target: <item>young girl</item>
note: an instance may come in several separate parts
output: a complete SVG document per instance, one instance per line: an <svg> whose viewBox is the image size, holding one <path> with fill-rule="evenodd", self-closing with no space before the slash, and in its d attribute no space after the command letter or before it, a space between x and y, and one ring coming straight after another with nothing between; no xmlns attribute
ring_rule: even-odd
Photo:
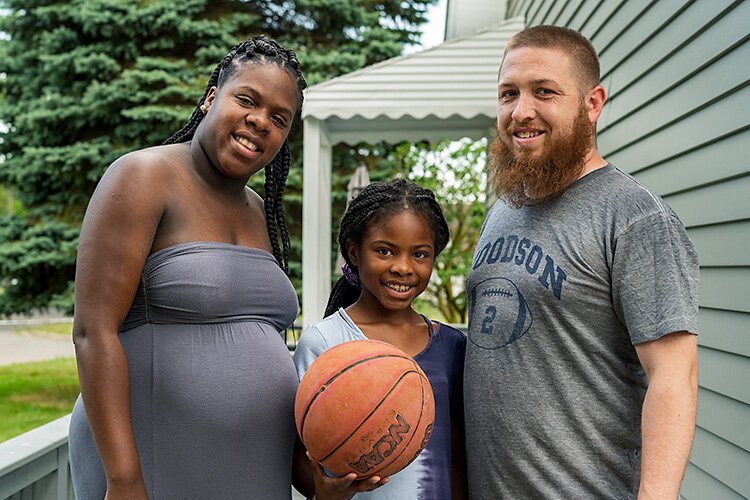
<svg viewBox="0 0 750 500"><path fill-rule="evenodd" d="M433 388L435 400L434 429L425 449L415 461L375 490L358 496L381 499L435 499L464 498L465 480L463 436L462 383L466 339L462 333L446 325L431 321L413 309L411 302L427 288L435 258L445 247L449 238L449 231L441 209L432 192L402 179L386 183L372 183L352 200L341 221L338 239L342 255L346 262L343 276L333 288L323 320L305 329L296 348L294 359L300 378L317 357L328 348L347 341L369 339L388 342L412 356L425 372ZM316 491L319 498L341 485L321 474L316 463Z"/></svg>

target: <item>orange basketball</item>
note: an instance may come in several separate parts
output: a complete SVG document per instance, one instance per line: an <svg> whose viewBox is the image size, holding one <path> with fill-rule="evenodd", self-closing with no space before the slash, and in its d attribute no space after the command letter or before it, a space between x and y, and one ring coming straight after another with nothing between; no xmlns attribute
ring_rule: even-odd
<svg viewBox="0 0 750 500"><path fill-rule="evenodd" d="M400 471L417 457L428 441L434 423L434 398L431 386L425 374L412 358L392 345L367 339L342 343L324 352L311 365L301 380L295 402L295 416L298 433L312 457L333 473L343 475L354 472L361 478L377 475L388 476Z"/></svg>

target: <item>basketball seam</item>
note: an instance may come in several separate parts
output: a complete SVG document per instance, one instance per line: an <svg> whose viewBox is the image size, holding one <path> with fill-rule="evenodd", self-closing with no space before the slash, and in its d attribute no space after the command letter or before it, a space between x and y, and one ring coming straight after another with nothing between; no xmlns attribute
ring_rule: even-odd
<svg viewBox="0 0 750 500"><path fill-rule="evenodd" d="M341 441L339 445L322 459L319 461L322 462L326 460L343 446L362 426L383 403L396 387L401 380L407 375L411 373L415 373L420 377L421 400L420 410L417 422L414 427L415 431L419 428L423 418L425 399L425 387L424 380L426 377L418 370L410 370L402 375L385 395L381 401L362 421L352 432L351 434ZM389 457L388 463L380 467L380 471L394 463L407 450L417 433L412 432L406 444L397 455ZM404 467L413 461L412 458Z"/></svg>
<svg viewBox="0 0 750 500"><path fill-rule="evenodd" d="M425 401L425 385L423 379L427 378L420 373L420 385L422 393L422 399L421 403L419 416L416 424L415 425L415 432L412 433L406 445L402 449L398 455L390 461L387 465L380 468L381 471L387 467L393 464L409 447L414 438L417 434L416 431L419 427L422 421L424 411ZM402 470L417 458L418 454L417 454L407 463L403 466ZM422 436L420 439L424 438Z"/></svg>
<svg viewBox="0 0 750 500"><path fill-rule="evenodd" d="M330 452L324 457L320 461L326 460L342 447L367 421L384 403L389 396L406 376L412 373L416 373L421 377L418 371L414 370L410 370L403 373L394 383L387 393L385 393L380 401L372 410L369 414L364 417L358 425L354 428L350 434L346 437ZM420 419L421 417L421 410L420 408Z"/></svg>
<svg viewBox="0 0 750 500"><path fill-rule="evenodd" d="M325 391L326 387L343 374L357 366L376 359L385 358L397 358L410 360L407 357L393 354L379 354L381 355L372 356L365 358L347 366L334 375L327 381L323 383L315 394L307 404L302 419L300 426L300 436L304 435L306 419L313 404L320 394L321 394Z"/></svg>

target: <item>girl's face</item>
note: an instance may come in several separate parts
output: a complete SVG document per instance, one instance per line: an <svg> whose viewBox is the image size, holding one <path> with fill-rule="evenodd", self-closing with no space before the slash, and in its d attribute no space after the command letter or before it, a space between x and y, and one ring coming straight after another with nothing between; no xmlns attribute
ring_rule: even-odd
<svg viewBox="0 0 750 500"><path fill-rule="evenodd" d="M298 90L293 77L285 70L274 64L249 62L236 69L235 73L220 87L210 89L205 101L206 114L201 123L200 143L208 154L214 166L224 175L231 178L246 179L269 164L277 154L288 135L298 104Z"/></svg>
<svg viewBox="0 0 750 500"><path fill-rule="evenodd" d="M400 310L411 307L412 301L426 289L430 278L435 257L435 237L426 218L410 210L406 210L388 217L372 225L365 233L360 243L349 242L347 249L350 259L358 268L363 290L361 300L374 299L387 310Z"/></svg>

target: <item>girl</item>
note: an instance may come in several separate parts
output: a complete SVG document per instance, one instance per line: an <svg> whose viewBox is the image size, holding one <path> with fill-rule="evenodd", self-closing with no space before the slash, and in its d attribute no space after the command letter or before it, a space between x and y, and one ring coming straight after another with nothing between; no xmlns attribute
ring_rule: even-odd
<svg viewBox="0 0 750 500"><path fill-rule="evenodd" d="M465 486L462 403L462 380L466 339L462 333L446 325L431 321L413 309L411 302L427 288L435 258L445 247L449 238L449 231L441 209L432 192L404 180L395 180L387 183L372 183L352 200L341 221L338 239L342 255L346 263L343 267L344 274L333 289L327 306L325 319L305 329L296 348L294 359L300 378L320 353L333 346L350 340L369 339L388 342L412 356L425 372L433 388L435 399L434 429L425 449L414 462L374 491L359 494L366 498L421 499L435 500L464 497ZM317 498L329 498L341 485L323 474L319 464L313 464Z"/></svg>

